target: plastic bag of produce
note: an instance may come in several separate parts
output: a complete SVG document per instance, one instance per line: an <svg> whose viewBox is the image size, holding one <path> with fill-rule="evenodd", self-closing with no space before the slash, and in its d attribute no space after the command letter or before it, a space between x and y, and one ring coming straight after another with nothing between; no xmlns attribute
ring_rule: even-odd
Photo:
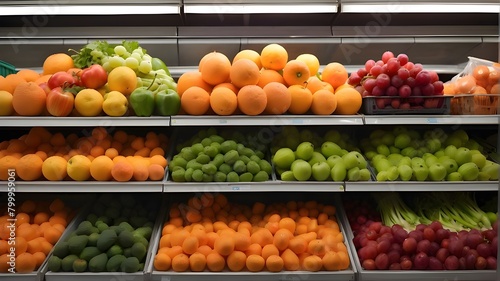
<svg viewBox="0 0 500 281"><path fill-rule="evenodd" d="M452 102L451 109L451 114L465 114L486 115L497 114L499 105L498 98L500 95L500 63L473 57L468 57L469 61L461 72L455 76L449 81L444 84L444 95L454 95Z"/></svg>

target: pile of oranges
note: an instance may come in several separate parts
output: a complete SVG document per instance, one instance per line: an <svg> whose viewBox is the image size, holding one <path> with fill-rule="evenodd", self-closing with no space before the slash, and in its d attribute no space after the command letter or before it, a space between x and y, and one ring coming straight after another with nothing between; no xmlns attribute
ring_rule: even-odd
<svg viewBox="0 0 500 281"><path fill-rule="evenodd" d="M51 133L46 128L34 127L26 134L18 138L0 142L0 180L8 180L8 169L15 169L17 177L22 180L29 181L45 179L52 181L70 180L81 181L91 180L106 181L113 180L125 182L131 180L142 181L151 180L156 181L164 178L167 161L164 155L167 148L168 139L167 135L150 132L144 137L128 134L120 129L112 133L101 127L94 128L85 136L79 136L74 133L65 136L61 133Z"/></svg>
<svg viewBox="0 0 500 281"><path fill-rule="evenodd" d="M278 44L269 44L263 48L260 53L248 49L240 51L231 62L226 55L215 51L207 54L199 61L198 70L184 73L178 80L178 93L181 97L181 106L184 114L195 115L213 114L222 115L243 114L253 116L263 114L306 114L329 115L333 113L342 114L356 114L362 103L362 97L356 90L346 83L349 75L342 64L335 62L327 64L319 76L320 63L316 56L309 54L301 54L295 59L289 60L287 49Z"/></svg>
<svg viewBox="0 0 500 281"><path fill-rule="evenodd" d="M257 272L262 271L279 272L283 270L290 271L304 270L313 272L323 270L343 270L349 267L349 258L343 235L340 231L335 215L336 210L334 206L321 204L315 201L278 203L266 206L260 201L251 206L228 203L226 196L206 193L198 197L192 197L187 204L172 204L169 214L169 220L164 224L157 254L154 259L155 270L163 271L172 270L178 272L190 271L197 272L207 270L214 272L219 272L224 270Z"/></svg>
<svg viewBox="0 0 500 281"><path fill-rule="evenodd" d="M15 217L15 244L9 243L11 235L9 227L10 223L9 219L14 219L7 214L0 216L0 273L7 273L11 267L10 263L11 247L15 249L15 271L19 273L30 273L38 269L55 244L59 239L74 215L74 212L59 199L56 199L51 202L35 202L31 200L26 200L21 204ZM4 210L8 210L5 206Z"/></svg>

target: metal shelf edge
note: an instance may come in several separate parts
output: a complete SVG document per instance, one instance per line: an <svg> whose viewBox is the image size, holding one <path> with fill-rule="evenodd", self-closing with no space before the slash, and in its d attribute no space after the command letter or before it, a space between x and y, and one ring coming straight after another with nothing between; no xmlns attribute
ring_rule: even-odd
<svg viewBox="0 0 500 281"><path fill-rule="evenodd" d="M363 119L361 115L348 115L344 116L336 115L323 116L311 115L284 115L262 116L240 116L236 115L230 116L178 116L171 116L171 126L188 126L211 125L226 126L249 125L262 125L271 126L294 125L363 125Z"/></svg>
<svg viewBox="0 0 500 281"><path fill-rule="evenodd" d="M492 181L488 182L470 182L472 181L464 182L408 182L397 181L393 182L346 182L346 192L359 192L363 191L374 192L379 192L388 191L395 192L402 191L400 192L409 191L481 191L498 191L500 187L499 182Z"/></svg>
<svg viewBox="0 0 500 281"><path fill-rule="evenodd" d="M364 123L368 125L403 125L414 124L428 125L432 124L437 125L453 125L476 124L498 124L500 120L500 115L427 115L429 116L423 115L364 115Z"/></svg>
<svg viewBox="0 0 500 281"><path fill-rule="evenodd" d="M151 182L129 182L125 183L117 182L98 182L94 181L80 182L65 181L67 182L41 181L31 181L32 182L15 181L15 192L74 192L79 193L102 192L162 192L163 188L163 181ZM2 181L0 184L0 192L7 192L8 188L8 182Z"/></svg>
<svg viewBox="0 0 500 281"><path fill-rule="evenodd" d="M133 116L127 117L110 117L106 116L92 117L47 117L43 116L25 117L11 116L13 117L0 117L0 122L3 127L31 127L35 126L54 127L71 127L94 126L101 126L105 127L114 126L170 126L170 116L165 116L137 117Z"/></svg>

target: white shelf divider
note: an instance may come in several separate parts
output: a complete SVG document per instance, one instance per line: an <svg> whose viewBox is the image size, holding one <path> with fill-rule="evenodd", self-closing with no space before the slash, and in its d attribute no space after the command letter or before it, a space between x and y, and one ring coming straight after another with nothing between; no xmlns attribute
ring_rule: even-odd
<svg viewBox="0 0 500 281"><path fill-rule="evenodd" d="M94 117L60 117L38 116L31 117L23 116L11 116L7 117L0 117L0 126L5 127L33 127L37 126L50 127L88 127L93 126L97 127L99 126L103 127L118 126L170 126L170 116L162 116L140 117L133 116L121 117L108 117L104 116Z"/></svg>
<svg viewBox="0 0 500 281"><path fill-rule="evenodd" d="M500 120L500 115L363 115L364 124L369 125L458 125L479 124L477 125L499 124Z"/></svg>
<svg viewBox="0 0 500 281"><path fill-rule="evenodd" d="M136 182L109 182L87 181L82 182L70 181L63 181L59 182L53 181L15 181L15 191L18 192L50 193L48 192L61 193L93 193L114 192L118 192L122 193L127 192L140 192L144 193L149 192L156 192L161 193L163 189L163 182L159 181L151 182L152 181ZM7 192L8 188L8 185L6 181L0 181L0 192Z"/></svg>
<svg viewBox="0 0 500 281"><path fill-rule="evenodd" d="M346 182L346 192L382 192L391 191L395 192L414 191L432 192L433 191L495 191L499 190L500 186L498 181L482 181L447 182L444 181L440 182L421 182L409 181L405 182L401 181L387 182L378 182L372 181L370 182Z"/></svg>
<svg viewBox="0 0 500 281"><path fill-rule="evenodd" d="M243 115L223 116L197 116L177 115L171 117L171 126L252 126L273 126L296 125L363 125L363 117L360 115L330 115L326 116L314 115L272 115L250 116Z"/></svg>

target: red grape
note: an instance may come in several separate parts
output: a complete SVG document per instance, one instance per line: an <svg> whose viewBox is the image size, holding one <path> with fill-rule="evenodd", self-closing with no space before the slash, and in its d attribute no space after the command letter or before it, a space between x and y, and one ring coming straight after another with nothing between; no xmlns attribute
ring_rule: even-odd
<svg viewBox="0 0 500 281"><path fill-rule="evenodd" d="M382 60L385 64L386 63L390 60L388 59L394 58L394 54L390 51L387 51L383 53L382 56Z"/></svg>
<svg viewBox="0 0 500 281"><path fill-rule="evenodd" d="M497 259L495 257L491 256L486 259L487 263L487 267L486 267L487 269L496 270L497 268Z"/></svg>
<svg viewBox="0 0 500 281"><path fill-rule="evenodd" d="M404 65L404 69L405 67L408 71L409 70L413 69L415 65L414 64L414 63L409 61L409 62Z"/></svg>
<svg viewBox="0 0 500 281"><path fill-rule="evenodd" d="M365 66L365 70L368 72L370 72L371 68L376 64L374 60L370 59L371 60L366 61Z"/></svg>
<svg viewBox="0 0 500 281"><path fill-rule="evenodd" d="M472 269L475 267L478 256L470 253L465 256L465 269L471 270ZM482 258L484 261L484 266L486 266L486 260L483 256Z"/></svg>
<svg viewBox="0 0 500 281"><path fill-rule="evenodd" d="M374 96L381 96L385 95L385 91L379 87L377 86L376 86L372 89L371 94ZM379 99L377 100L381 100L383 99ZM383 103L384 105L386 104L384 103Z"/></svg>
<svg viewBox="0 0 500 281"><path fill-rule="evenodd" d="M439 76L438 76L437 72L433 71L429 71L430 76L431 80L431 83L435 82L439 80Z"/></svg>
<svg viewBox="0 0 500 281"><path fill-rule="evenodd" d="M486 243L482 243L478 245L477 244L476 250L478 254L479 255L485 258L486 258L491 255L492 255L491 246L491 245Z"/></svg>
<svg viewBox="0 0 500 281"><path fill-rule="evenodd" d="M396 243L401 243L408 237L408 233L404 229L400 228L394 232L394 236Z"/></svg>
<svg viewBox="0 0 500 281"><path fill-rule="evenodd" d="M412 96L422 96L422 92L420 87L416 87L412 88Z"/></svg>
<svg viewBox="0 0 500 281"><path fill-rule="evenodd" d="M392 232L390 233L384 233L377 238L377 242L379 242L383 240L386 240L390 242L391 243L393 243L394 239ZM382 230L381 228L381 232L382 234Z"/></svg>
<svg viewBox="0 0 500 281"><path fill-rule="evenodd" d="M399 252L395 250L390 250L387 255L389 260L389 262L390 264L399 262L400 260L400 254Z"/></svg>
<svg viewBox="0 0 500 281"><path fill-rule="evenodd" d="M411 88L412 88L416 87L416 83L414 78L413 77L409 77L405 80L405 84L409 86Z"/></svg>
<svg viewBox="0 0 500 281"><path fill-rule="evenodd" d="M416 76L415 78L417 86L423 86L428 84L431 82L431 78L429 72L425 70L421 70Z"/></svg>
<svg viewBox="0 0 500 281"><path fill-rule="evenodd" d="M389 86L386 90L386 92L385 90L387 96L397 96L398 94L398 90L397 88L393 86Z"/></svg>
<svg viewBox="0 0 500 281"><path fill-rule="evenodd" d="M379 254L382 253L387 253L391 245L390 241L386 240L383 240L379 242L377 246L377 251Z"/></svg>
<svg viewBox="0 0 500 281"><path fill-rule="evenodd" d="M429 258L427 254L423 252L419 252L421 253L416 254L414 258L414 265L416 269L425 269L428 267L429 263Z"/></svg>
<svg viewBox="0 0 500 281"><path fill-rule="evenodd" d="M435 230L435 236L436 236L435 240L440 243L442 240L449 237L449 230L447 230L442 228L440 229Z"/></svg>
<svg viewBox="0 0 500 281"><path fill-rule="evenodd" d="M410 76L409 70L403 67L402 67L398 70L397 75L398 76L403 80L403 81L409 78Z"/></svg>
<svg viewBox="0 0 500 281"><path fill-rule="evenodd" d="M378 236L377 232L373 230L369 229L371 230L369 230L365 233L366 237L370 240L376 240Z"/></svg>
<svg viewBox="0 0 500 281"><path fill-rule="evenodd" d="M362 97L367 97L372 95L367 91L366 90L362 92Z"/></svg>
<svg viewBox="0 0 500 281"><path fill-rule="evenodd" d="M353 86L358 85L360 83L362 79L358 74L354 72L354 73L351 74L348 80L348 83Z"/></svg>
<svg viewBox="0 0 500 281"><path fill-rule="evenodd" d="M392 231L390 227L384 225L382 226L381 227L379 232L380 234L384 234L388 233L391 234L391 238L392 236Z"/></svg>
<svg viewBox="0 0 500 281"><path fill-rule="evenodd" d="M436 242L431 242L429 249L429 255L431 256L435 256L437 252L440 248L440 245Z"/></svg>
<svg viewBox="0 0 500 281"><path fill-rule="evenodd" d="M447 257L444 263L444 268L447 270L457 270L459 267L459 260L456 256L452 255L451 255Z"/></svg>
<svg viewBox="0 0 500 281"><path fill-rule="evenodd" d="M383 73L379 75L378 75L376 79L377 86L382 89L384 89L388 88L391 82L391 80L390 78L387 74Z"/></svg>
<svg viewBox="0 0 500 281"><path fill-rule="evenodd" d="M397 74L398 71L401 66L397 59L396 58L392 58L388 60L386 64L387 66L387 71L386 73L392 76L393 75Z"/></svg>
<svg viewBox="0 0 500 281"><path fill-rule="evenodd" d="M410 103L406 102L405 103L401 103L399 109L410 109L411 107Z"/></svg>
<svg viewBox="0 0 500 281"><path fill-rule="evenodd" d="M366 91L371 92L372 92L373 89L376 85L376 79L370 78L368 79L367 79L363 82L363 86Z"/></svg>
<svg viewBox="0 0 500 281"><path fill-rule="evenodd" d="M374 259L377 255L377 248L374 246L367 246L362 248L361 249L362 253L360 253L360 257L363 255L362 259Z"/></svg>
<svg viewBox="0 0 500 281"><path fill-rule="evenodd" d="M389 260L387 254L383 253L382 253L378 255L377 256L375 259L375 264L377 268L377 269L382 270L387 269L389 265Z"/></svg>
<svg viewBox="0 0 500 281"><path fill-rule="evenodd" d="M466 261L465 257L460 257L459 260L459 269L461 270L465 270L466 268Z"/></svg>
<svg viewBox="0 0 500 281"><path fill-rule="evenodd" d="M421 86L422 95L423 94L425 96L432 96L436 93L435 92L433 84L425 84L427 85Z"/></svg>
<svg viewBox="0 0 500 281"><path fill-rule="evenodd" d="M407 64L409 60L409 57L405 54L399 54L397 57L397 59L401 66L403 66Z"/></svg>
<svg viewBox="0 0 500 281"><path fill-rule="evenodd" d="M482 270L488 267L489 263L488 260L483 257L479 256L481 257L477 257L477 259L475 261L474 268L478 270ZM496 267L496 259L495 261L495 269ZM492 268L487 268L490 269L494 269Z"/></svg>
<svg viewBox="0 0 500 281"><path fill-rule="evenodd" d="M400 270L402 269L400 263L393 263L389 266L389 270Z"/></svg>
<svg viewBox="0 0 500 281"><path fill-rule="evenodd" d="M372 259L364 259L362 263L362 267L367 270L375 270L376 268L375 261Z"/></svg>
<svg viewBox="0 0 500 281"><path fill-rule="evenodd" d="M416 77L422 70L422 68L418 67L415 65L413 68L409 69L410 73L410 76L414 78L416 78Z"/></svg>
<svg viewBox="0 0 500 281"><path fill-rule="evenodd" d="M423 233L421 231L413 230L409 232L408 236L411 237L416 238L414 239L418 242L422 240L423 238Z"/></svg>
<svg viewBox="0 0 500 281"><path fill-rule="evenodd" d="M383 66L385 64L382 60L378 60L376 63L376 65Z"/></svg>
<svg viewBox="0 0 500 281"><path fill-rule="evenodd" d="M411 260L409 259L405 259L405 260L400 261L401 269L406 270L410 270L412 268L413 264Z"/></svg>
<svg viewBox="0 0 500 281"><path fill-rule="evenodd" d="M435 257L431 257L433 256L429 257L429 261L428 268L431 270L444 270L443 263Z"/></svg>
<svg viewBox="0 0 500 281"><path fill-rule="evenodd" d="M496 234L494 230L490 229L488 230L486 230L482 232L483 237L488 240L491 241L496 237Z"/></svg>
<svg viewBox="0 0 500 281"><path fill-rule="evenodd" d="M431 242L435 241L436 235L435 236L435 231L430 227L426 227L423 231L423 237Z"/></svg>
<svg viewBox="0 0 500 281"><path fill-rule="evenodd" d="M400 253L400 256L403 252L402 246L398 243L393 243L391 246L389 251L395 251L399 253Z"/></svg>
<svg viewBox="0 0 500 281"><path fill-rule="evenodd" d="M491 245L492 255L496 257L497 255L498 247L497 249L498 245L498 239L499 238L495 237L491 240Z"/></svg>
<svg viewBox="0 0 500 281"><path fill-rule="evenodd" d="M407 98L411 96L412 91L409 85L404 85L399 88L398 93L401 98Z"/></svg>
<svg viewBox="0 0 500 281"><path fill-rule="evenodd" d="M473 233L469 233L466 237L465 241L465 245L470 247L470 248L474 249L480 244L484 242L484 240L481 234Z"/></svg>
<svg viewBox="0 0 500 281"><path fill-rule="evenodd" d="M435 256L439 260L443 263L444 263L446 259L449 255L449 252L447 248L440 248L437 252Z"/></svg>
<svg viewBox="0 0 500 281"><path fill-rule="evenodd" d="M429 240L421 239L417 244L417 252L422 252L428 254L429 254L429 250L431 242Z"/></svg>
<svg viewBox="0 0 500 281"><path fill-rule="evenodd" d="M423 232L423 231L427 226L427 225L420 223L422 224L418 224L415 229L417 231Z"/></svg>
<svg viewBox="0 0 500 281"><path fill-rule="evenodd" d="M449 243L448 248L450 252L451 255L460 256L462 252L464 245L462 241L460 240L451 240Z"/></svg>
<svg viewBox="0 0 500 281"><path fill-rule="evenodd" d="M401 104L400 99L396 98L394 98L393 100L392 98L391 105L394 109L399 109Z"/></svg>
<svg viewBox="0 0 500 281"><path fill-rule="evenodd" d="M368 74L368 71L364 68L360 68L359 70L358 68L357 75L362 78Z"/></svg>
<svg viewBox="0 0 500 281"><path fill-rule="evenodd" d="M405 252L409 254L414 253L417 248L417 242L414 237L409 237L405 239L402 244L402 247Z"/></svg>
<svg viewBox="0 0 500 281"><path fill-rule="evenodd" d="M442 225L441 222L437 221L433 221L430 225L429 223L429 227L436 232L438 229L442 229Z"/></svg>
<svg viewBox="0 0 500 281"><path fill-rule="evenodd" d="M440 244L441 247L444 248L448 248L449 246L450 240L447 238L446 238L442 240Z"/></svg>
<svg viewBox="0 0 500 281"><path fill-rule="evenodd" d="M404 83L403 79L399 76L397 75L395 75L391 77L391 85L397 88L401 87Z"/></svg>

